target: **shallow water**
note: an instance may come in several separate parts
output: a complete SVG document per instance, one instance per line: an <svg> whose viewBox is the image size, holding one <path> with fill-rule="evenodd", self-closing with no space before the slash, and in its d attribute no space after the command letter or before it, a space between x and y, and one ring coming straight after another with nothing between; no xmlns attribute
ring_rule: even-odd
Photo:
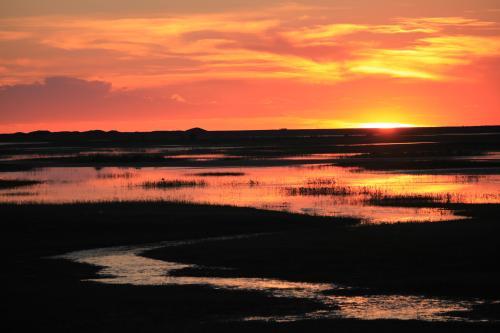
<svg viewBox="0 0 500 333"><path fill-rule="evenodd" d="M321 165L221 168L173 168L161 167L125 168L109 167L98 169L90 167L56 167L31 171L2 173L2 179L26 179L41 180L43 184L14 189L0 190L0 202L59 202L125 200L167 200L242 206L328 216L358 217L369 223L418 222L434 222L461 218L449 210L432 208L384 207L369 202L369 198L389 196L415 196L432 197L435 201L465 203L500 203L500 175L440 175L406 174L390 172L366 172L358 169ZM143 182L154 182L160 180L203 181L207 186L168 188L144 188ZM236 174L216 177L198 175L221 172ZM341 190L333 193L327 192L332 188ZM322 189L326 189L327 195L320 195Z"/></svg>
<svg viewBox="0 0 500 333"><path fill-rule="evenodd" d="M203 285L218 289L264 292L274 297L282 297L313 300L322 306L322 310L288 316L254 317L239 318L243 320L291 321L304 319L341 318L351 318L368 320L379 319L388 319L441 321L468 320L464 317L453 317L449 312L470 310L473 305L480 304L478 300L452 300L419 296L397 295L366 295L346 296L335 295L335 291L343 291L349 287L326 283L316 283L294 282L276 279L259 278L203 276L199 277L177 275L171 275L176 271L187 268L195 268L195 265L175 262L167 262L143 257L140 253L157 248L181 246L204 242L211 242L246 237L254 237L259 235L245 236L223 237L184 241L173 241L143 246L121 247L114 247L74 252L52 258L70 260L81 263L95 265L101 267L97 277L88 281L110 284L151 285Z"/></svg>

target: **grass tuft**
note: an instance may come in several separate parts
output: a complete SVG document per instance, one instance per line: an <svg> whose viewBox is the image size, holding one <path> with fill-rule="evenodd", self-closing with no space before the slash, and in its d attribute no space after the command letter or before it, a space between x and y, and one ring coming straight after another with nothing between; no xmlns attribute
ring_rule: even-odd
<svg viewBox="0 0 500 333"><path fill-rule="evenodd" d="M182 180L167 180L162 178L160 181L146 181L141 184L142 187L148 189L168 189L172 188L193 187L202 187L207 185L206 181L202 181L188 180L190 181Z"/></svg>

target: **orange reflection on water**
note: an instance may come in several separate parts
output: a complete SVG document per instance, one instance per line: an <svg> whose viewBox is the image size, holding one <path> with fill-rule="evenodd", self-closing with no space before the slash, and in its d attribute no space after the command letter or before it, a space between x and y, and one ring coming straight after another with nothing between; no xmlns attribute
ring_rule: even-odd
<svg viewBox="0 0 500 333"><path fill-rule="evenodd" d="M4 190L0 191L0 202L60 202L126 200L168 200L255 207L316 215L357 217L373 223L441 221L459 218L449 210L433 208L398 207L405 197L415 197L420 200L439 202L500 203L500 175L479 176L403 174L387 172L362 172L356 169L331 166L310 165L300 166L222 168L118 168L114 167L98 169L88 167L78 168L47 168L36 171L4 173L4 179L36 179L44 183L27 188ZM159 188L140 186L145 182L154 182L163 179L184 182L203 182L206 186L190 186ZM393 208L383 204L388 200L394 200Z"/></svg>

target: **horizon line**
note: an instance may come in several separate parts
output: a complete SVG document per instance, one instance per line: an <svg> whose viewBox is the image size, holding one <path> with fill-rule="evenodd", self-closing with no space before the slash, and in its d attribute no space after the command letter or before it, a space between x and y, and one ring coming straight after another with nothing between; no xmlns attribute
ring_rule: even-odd
<svg viewBox="0 0 500 333"><path fill-rule="evenodd" d="M60 133L80 133L97 132L110 133L114 132L121 133L135 133L176 132L187 132L191 130L199 129L208 132L256 132L263 131L261 132L270 131L312 131L345 130L403 130L416 129L439 128L468 128L491 127L500 127L500 123L495 125L468 125L434 126L426 125L428 126L412 126L390 127L350 127L328 128L284 128L262 129L241 129L219 130L208 130L201 127L195 127L183 130L182 129L162 130L136 131L106 130L100 129L78 130L57 130L57 131L41 129L27 132L8 132L10 133L2 132L0 135L13 135L24 134L26 135L44 132L53 134Z"/></svg>

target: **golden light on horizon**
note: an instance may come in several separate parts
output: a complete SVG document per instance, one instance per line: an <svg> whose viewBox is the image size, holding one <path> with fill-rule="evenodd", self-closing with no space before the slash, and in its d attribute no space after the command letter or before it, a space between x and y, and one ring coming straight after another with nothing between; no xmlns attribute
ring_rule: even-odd
<svg viewBox="0 0 500 333"><path fill-rule="evenodd" d="M416 125L410 124L401 123L393 122L372 122L368 123L364 123L360 124L359 128L364 128L371 129L369 128L378 129L386 129L403 128L407 128L416 127Z"/></svg>

